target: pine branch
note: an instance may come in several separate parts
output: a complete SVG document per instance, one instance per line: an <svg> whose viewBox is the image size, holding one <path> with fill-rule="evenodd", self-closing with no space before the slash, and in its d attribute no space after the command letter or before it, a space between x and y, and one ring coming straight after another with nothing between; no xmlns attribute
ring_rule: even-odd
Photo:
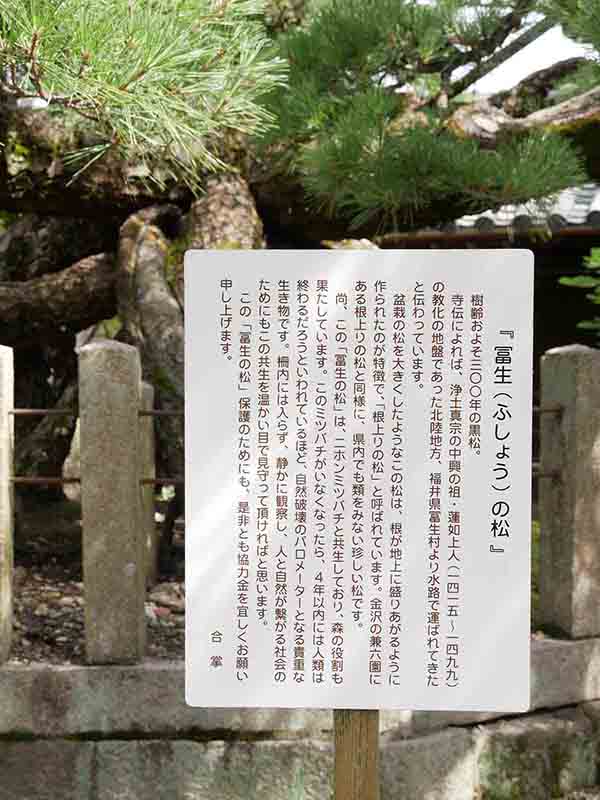
<svg viewBox="0 0 600 800"><path fill-rule="evenodd" d="M456 97L480 79L495 69L525 47L537 39L556 24L550 19L543 19L534 25L514 40L495 53L488 59L474 68L462 78L451 83L449 89L449 97Z"/></svg>
<svg viewBox="0 0 600 800"><path fill-rule="evenodd" d="M505 16L487 36L483 36L478 40L477 45L464 49L453 48L452 55L446 59L435 62L430 66L435 67L435 71L440 73L442 81L445 87L449 85L451 73L456 69L474 63L479 63L485 61L501 47L508 36L521 28L524 18L532 9L532 0L518 0L511 12ZM448 41L448 45L454 44L452 35Z"/></svg>
<svg viewBox="0 0 600 800"><path fill-rule="evenodd" d="M502 109L495 107L487 100L461 107L455 111L446 124L448 129L460 137L476 140L487 147L494 147L504 134L522 134L537 130L559 133L566 129L571 129L575 126L592 122L600 118L600 85L591 90L552 106L534 112L524 117L518 118L511 117Z"/></svg>
<svg viewBox="0 0 600 800"><path fill-rule="evenodd" d="M286 80L284 60L273 53L272 44L258 18L263 8L261 0L164 0L132 4L129 0L60 0L37 0L34 4L0 0L0 90L14 99L40 98L48 105L73 110L90 121L123 158L162 157L191 188L197 188L201 171L225 166L215 153L215 143L229 130L245 133L264 131L272 122L272 115L264 108L263 97ZM83 168L89 165L85 151L80 151Z"/></svg>

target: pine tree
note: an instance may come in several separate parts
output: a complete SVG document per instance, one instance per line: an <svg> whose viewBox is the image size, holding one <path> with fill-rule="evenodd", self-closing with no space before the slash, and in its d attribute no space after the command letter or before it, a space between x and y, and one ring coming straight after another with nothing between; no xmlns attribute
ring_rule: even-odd
<svg viewBox="0 0 600 800"><path fill-rule="evenodd" d="M95 141L72 152L64 164L78 160L85 167L111 152L118 157L151 162L149 173L155 177L168 171L195 187L203 170L221 167L218 144L226 132L260 132L272 121L260 98L284 80L285 63L274 53L262 22L264 3L253 0L100 0L91 3L80 0L32 0L28 2L0 1L0 92L6 101L46 105L52 110L78 115L87 122Z"/></svg>
<svg viewBox="0 0 600 800"><path fill-rule="evenodd" d="M195 0L0 0L0 209L19 215L1 240L0 343L16 348L16 406L62 408L77 404L77 365L73 349L76 332L117 317L115 338L140 347L145 378L154 384L157 407L180 410L184 391L182 254L186 247L264 247L263 220L289 239L309 244L433 224L497 204L541 196L583 179L583 165L572 140L597 153L600 88L595 77L558 106L545 90L548 74L527 85L521 95L474 102L467 93L474 81L562 19L571 32L598 46L598 0L548 0L539 17L534 0ZM66 456L71 431L61 418L20 420L16 464L21 475L54 475ZM183 474L183 421L176 416L157 419L159 474ZM597 156L584 166L598 169Z"/></svg>
<svg viewBox="0 0 600 800"><path fill-rule="evenodd" d="M570 287L588 290L587 299L596 305L600 305L600 248L592 248L589 256L584 259L585 273L572 277L563 277L558 281L563 285ZM581 321L578 325L579 328L595 332L596 336L600 336L600 317L596 316L593 319Z"/></svg>
<svg viewBox="0 0 600 800"><path fill-rule="evenodd" d="M46 104L62 126L73 115L84 121L84 133L52 140L46 150L54 154L47 173L58 178L56 197L45 183L38 201L55 202L77 195L76 179L89 164L108 164L100 184L113 197L118 188L110 183L120 160L136 160L135 175L152 179L167 192L184 183L197 194L206 184L206 169L241 168L265 209L285 204L297 230L314 221L319 239L359 227L362 234L441 223L467 212L542 197L585 179L584 164L572 142L559 135L567 123L582 120L581 109L533 118L509 115L500 102L473 104L468 92L472 83L560 20L571 35L599 46L597 0L337 0L73 0L0 1L0 96L9 101L35 100ZM600 113L598 66L592 63L560 86L556 97L577 100L588 90L585 121ZM19 155L19 132L6 131L6 156ZM12 186L7 183L0 204L13 209ZM155 189L140 191L140 204L162 196ZM98 193L85 180L79 185L87 201ZM34 203L34 176L27 202ZM128 198L113 198L127 208ZM251 146L246 134L257 135Z"/></svg>
<svg viewBox="0 0 600 800"><path fill-rule="evenodd" d="M542 197L584 180L583 163L573 145L544 126L539 129L510 124L490 141L466 135L460 123L469 85L505 57L548 29L557 20L564 22L569 32L600 46L599 0L558 0L546 7L547 17L531 17L537 6L532 0L493 3L447 0L424 4L408 0L331 0L304 26L286 32L277 41L290 66L289 87L274 90L268 104L278 122L262 141L282 174L295 175L316 207L350 220L355 227L370 224L386 230L418 224L421 219L448 219L446 208L454 214ZM506 46L506 38L526 26L515 42ZM457 79L453 71L470 67L466 77ZM593 64L582 73L590 83ZM600 83L596 71L591 85Z"/></svg>

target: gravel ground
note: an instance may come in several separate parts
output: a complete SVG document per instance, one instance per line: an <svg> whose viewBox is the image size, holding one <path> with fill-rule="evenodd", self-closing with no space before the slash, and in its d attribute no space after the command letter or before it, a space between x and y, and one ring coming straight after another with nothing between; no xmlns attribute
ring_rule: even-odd
<svg viewBox="0 0 600 800"><path fill-rule="evenodd" d="M575 791L569 794L557 799L560 800L600 800L600 789L594 788L588 789Z"/></svg>
<svg viewBox="0 0 600 800"><path fill-rule="evenodd" d="M84 602L81 557L81 534L80 511L78 504L67 502L36 509L22 518L15 544L14 601L14 629L10 663L85 664L84 619ZM145 607L147 623L147 655L155 658L184 659L185 591L183 581L167 578L148 591ZM179 539L178 573L183 573L182 539Z"/></svg>
<svg viewBox="0 0 600 800"><path fill-rule="evenodd" d="M73 580L68 570L55 563L37 568L16 567L15 574L14 630L10 662L16 663L85 664L83 583L79 580ZM147 655L157 658L184 659L185 596L183 583L177 581L161 582L149 592L145 606L147 622Z"/></svg>

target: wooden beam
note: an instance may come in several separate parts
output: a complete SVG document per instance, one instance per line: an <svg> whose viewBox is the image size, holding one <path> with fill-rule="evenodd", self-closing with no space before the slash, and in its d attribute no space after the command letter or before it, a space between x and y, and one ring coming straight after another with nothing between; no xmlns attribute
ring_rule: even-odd
<svg viewBox="0 0 600 800"><path fill-rule="evenodd" d="M380 800L379 780L379 710L334 710L335 770L335 800Z"/></svg>

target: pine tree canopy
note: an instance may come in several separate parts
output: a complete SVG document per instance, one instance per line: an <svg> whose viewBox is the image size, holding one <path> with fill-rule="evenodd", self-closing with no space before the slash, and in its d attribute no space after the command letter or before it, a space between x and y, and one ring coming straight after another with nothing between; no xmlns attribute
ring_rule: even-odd
<svg viewBox="0 0 600 800"><path fill-rule="evenodd" d="M596 0L552 0L545 6L550 17L561 23L563 29L568 36L574 40L590 46L598 53L600 49L600 3ZM600 83L600 62L596 57L581 65L575 74L560 81L558 99L565 99L591 89Z"/></svg>
<svg viewBox="0 0 600 800"><path fill-rule="evenodd" d="M60 118L79 115L92 139L61 161L74 174L110 153L144 162L146 171L157 180L183 182L199 193L206 181L206 169L239 168L239 137L232 146L231 132L241 133L252 189L260 194L265 174L271 198L294 197L299 219L305 210L355 228L384 231L440 222L471 211L543 197L585 180L589 163L581 155L573 129L600 117L600 69L593 59L558 84L551 109L547 102L514 114L495 97L485 102L468 93L475 81L559 22L573 38L600 49L600 0L239 0L30 0L25 3L0 0L0 95L11 102L38 100ZM262 176L253 182L252 164ZM559 110L558 101L572 103Z"/></svg>
<svg viewBox="0 0 600 800"><path fill-rule="evenodd" d="M90 121L102 137L99 143L76 155L84 158L87 164L116 147L124 157L154 157L173 164L193 185L197 168L219 166L211 141L224 131L259 132L270 120L269 113L260 101L264 94L283 81L286 66L273 50L262 23L263 3L250 0L32 0L25 2L0 0L0 69L3 76L0 92L12 99L42 99L53 109L74 111Z"/></svg>
<svg viewBox="0 0 600 800"><path fill-rule="evenodd" d="M481 142L455 135L451 115L464 103L471 76L456 80L454 70L474 67L473 82L509 37L528 25L534 36L548 29L556 20L569 22L569 30L582 39L600 46L600 2L596 0L559 0L545 9L547 17L531 16L537 7L532 0L512 2L460 2L456 0L439 0L427 4L410 0L331 0L305 25L279 36L281 51L290 64L289 88L273 91L268 104L278 121L263 142L278 145L279 168L296 173L311 198L322 208L351 218L357 226L376 219L386 228L405 227L428 210L460 197L465 211L545 196L583 180L585 175L577 150L565 139L544 129L499 138L492 148L481 147Z"/></svg>

